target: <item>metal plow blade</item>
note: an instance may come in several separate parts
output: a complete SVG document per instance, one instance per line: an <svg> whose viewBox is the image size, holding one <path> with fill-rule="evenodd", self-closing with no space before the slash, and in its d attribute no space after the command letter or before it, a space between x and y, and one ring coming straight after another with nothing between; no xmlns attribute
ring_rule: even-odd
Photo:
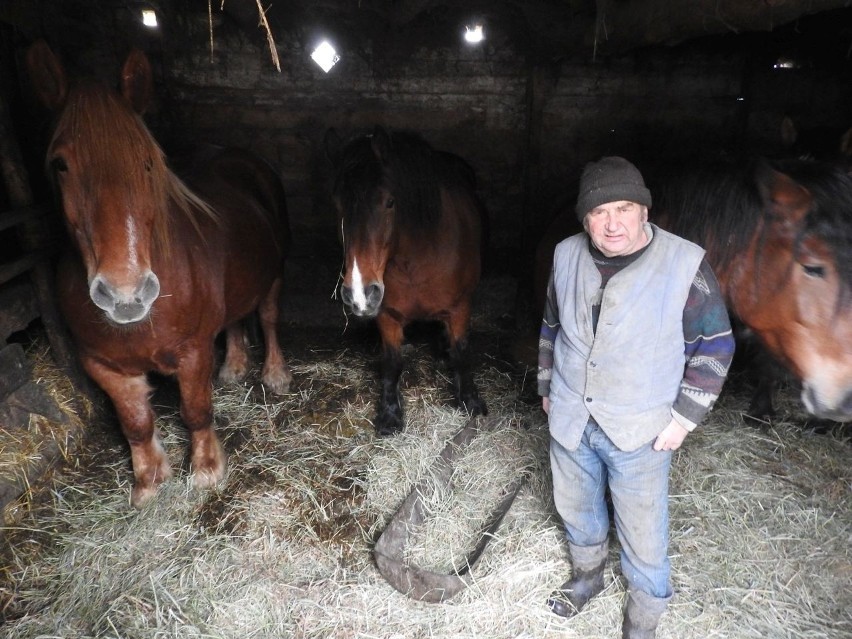
<svg viewBox="0 0 852 639"><path fill-rule="evenodd" d="M398 509L375 545L374 556L380 573L397 590L413 599L433 603L446 601L470 585L472 578L470 570L474 567L511 506L525 479L524 474L514 480L507 488L497 507L486 522L477 543L467 558L464 566L451 574L437 573L404 561L404 550L412 533L425 521L424 504L434 492L450 487L454 462L464 454L464 450L478 433L491 430L504 421L499 418L478 417L473 419L449 441L435 462L429 477L418 482Z"/></svg>

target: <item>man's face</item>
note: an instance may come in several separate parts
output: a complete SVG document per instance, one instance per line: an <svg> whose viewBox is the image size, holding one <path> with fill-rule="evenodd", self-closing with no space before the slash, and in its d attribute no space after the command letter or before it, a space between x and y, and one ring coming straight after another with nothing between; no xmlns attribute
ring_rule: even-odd
<svg viewBox="0 0 852 639"><path fill-rule="evenodd" d="M588 212L584 218L584 226L596 247L607 257L623 256L631 254L644 247L649 241L644 230L643 224L648 220L648 207L629 201L616 201L603 204Z"/></svg>

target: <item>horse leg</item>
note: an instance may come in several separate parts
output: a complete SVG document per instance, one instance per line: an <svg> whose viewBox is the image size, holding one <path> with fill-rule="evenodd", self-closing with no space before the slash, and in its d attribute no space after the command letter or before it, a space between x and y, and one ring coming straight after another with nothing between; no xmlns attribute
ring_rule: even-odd
<svg viewBox="0 0 852 639"><path fill-rule="evenodd" d="M285 361L278 339L278 325L280 293L282 282L280 278L276 278L267 294L259 306L259 313L265 344L265 359L262 374L262 383L275 394L284 394L288 392L292 376L291 372Z"/></svg>
<svg viewBox="0 0 852 639"><path fill-rule="evenodd" d="M236 384L241 382L247 374L249 369L249 356L246 343L245 330L242 320L239 320L226 327L226 350L225 359L219 371L218 380L224 384Z"/></svg>
<svg viewBox="0 0 852 639"><path fill-rule="evenodd" d="M212 398L213 350L212 343L205 348L196 347L189 350L179 364L177 375L181 399L181 416L190 433L191 463L194 487L200 489L212 487L226 476L226 458L224 450L214 430Z"/></svg>
<svg viewBox="0 0 852 639"><path fill-rule="evenodd" d="M130 445L132 466L135 480L131 495L131 504L136 508L142 508L156 493L158 485L172 476L172 471L158 432L154 425L155 417L149 401L151 390L145 375L131 376L123 375L91 359L86 359L83 363L87 372L112 400L124 435Z"/></svg>
<svg viewBox="0 0 852 639"><path fill-rule="evenodd" d="M752 361L750 362L754 378L756 378L756 384L747 413L749 416L761 421L770 421L775 418L774 399L775 393L784 376L781 366L760 344L754 344L753 348Z"/></svg>
<svg viewBox="0 0 852 639"><path fill-rule="evenodd" d="M382 339L381 379L380 404L373 424L379 437L395 434L403 429L403 414L399 391L399 382L402 370L402 361L401 346L403 338L403 326L396 320L381 312L376 320Z"/></svg>
<svg viewBox="0 0 852 639"><path fill-rule="evenodd" d="M470 321L470 308L468 304L455 312L451 314L445 324L449 345L448 353L449 357L449 364L454 373L454 390L459 406L463 408L472 416L488 414L485 402L480 396L470 370L467 333Z"/></svg>
<svg viewBox="0 0 852 639"><path fill-rule="evenodd" d="M756 419L770 421L775 418L775 413L773 401L776 385L776 379L773 373L765 373L759 374L757 384L751 398L747 414Z"/></svg>

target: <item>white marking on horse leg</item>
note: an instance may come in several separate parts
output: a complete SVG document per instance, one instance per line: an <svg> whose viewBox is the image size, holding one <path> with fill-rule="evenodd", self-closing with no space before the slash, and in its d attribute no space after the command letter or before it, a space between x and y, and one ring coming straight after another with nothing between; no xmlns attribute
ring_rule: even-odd
<svg viewBox="0 0 852 639"><path fill-rule="evenodd" d="M361 274L357 264L357 259L353 260L352 273L352 284L351 284L353 299L353 305L360 310L365 310L367 305L363 283Z"/></svg>

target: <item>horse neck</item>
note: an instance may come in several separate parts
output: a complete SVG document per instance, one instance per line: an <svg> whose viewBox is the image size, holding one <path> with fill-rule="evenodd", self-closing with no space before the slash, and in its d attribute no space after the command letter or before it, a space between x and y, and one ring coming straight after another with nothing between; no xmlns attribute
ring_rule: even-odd
<svg viewBox="0 0 852 639"><path fill-rule="evenodd" d="M159 250L166 259L170 257L173 251L176 238L182 238L182 245L189 234L197 236L204 243L207 235L204 230L205 222L211 222L216 226L222 225L222 219L214 207L191 189L175 174L169 171L168 176L168 184L166 189L167 203L162 213L155 222L154 235Z"/></svg>

